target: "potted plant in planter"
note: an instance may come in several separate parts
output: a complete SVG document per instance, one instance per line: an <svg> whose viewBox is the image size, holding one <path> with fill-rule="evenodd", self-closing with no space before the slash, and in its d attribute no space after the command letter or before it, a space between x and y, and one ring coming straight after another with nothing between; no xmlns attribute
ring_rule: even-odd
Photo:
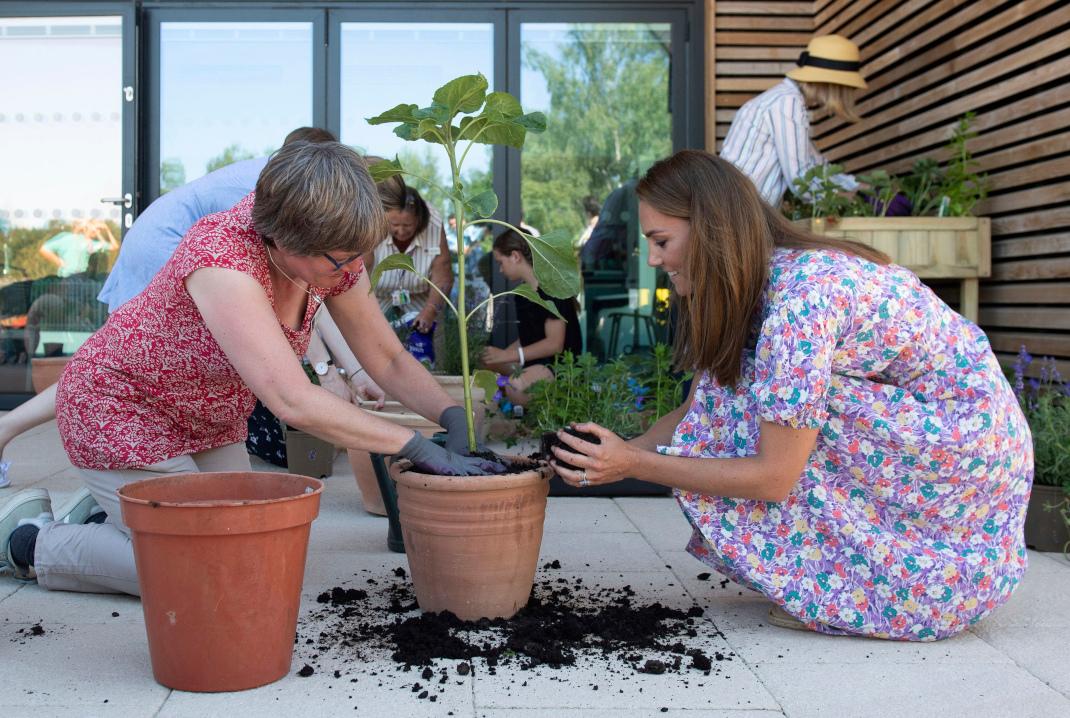
<svg viewBox="0 0 1070 718"><path fill-rule="evenodd" d="M556 431L573 423L591 421L607 428L626 439L638 436L657 420L678 407L683 399L683 387L687 375L674 377L672 373L671 347L657 343L649 356L621 358L600 365L595 356L587 353L575 357L568 351L556 359L553 366L555 380L535 382L528 390L529 399L523 421L540 435L540 452L546 458L551 458L551 446L560 444ZM555 476L551 482L551 495L618 495L665 494L669 491L664 487L635 479L628 479L605 486L581 488L571 487ZM566 428L570 432L589 441L598 441L596 437Z"/></svg>
<svg viewBox="0 0 1070 718"><path fill-rule="evenodd" d="M534 464L519 473L476 477L437 476L421 473L401 462L390 466L390 475L397 483L400 521L417 600L424 611L449 610L464 619L510 616L527 603L538 558L548 485L549 468ZM435 91L431 105L401 104L367 121L373 124L396 123L395 134L409 141L422 141L441 146L448 157L452 179L449 187L440 187L421 177L450 200L456 220L456 263L463 263L465 228L470 224L502 225L520 233L530 243L540 288L552 297L574 297L579 291L579 272L570 237L564 231L535 237L492 217L499 201L492 190L469 194L460 177L467 154L476 144L498 144L522 149L527 131L540 132L546 128L542 113L524 113L518 101L506 92L488 92L488 81L481 74L458 77ZM457 317L457 337L469 451L477 450L472 390L473 376L468 348L468 323L494 295L470 308L466 298L464 266L455 266L457 302L442 294L447 309ZM415 271L410 257L398 254L376 265L370 283L375 286L382 272L397 269ZM396 158L374 164L369 170L377 183L397 174L409 175ZM545 302L529 284L504 292L523 296L557 314L554 304ZM481 373L477 380L487 393L497 390L492 372Z"/></svg>
<svg viewBox="0 0 1070 718"><path fill-rule="evenodd" d="M909 268L923 279L954 279L960 281L960 312L972 321L977 322L979 279L991 275L991 239L989 218L971 216L974 207L986 197L986 178L975 172L976 165L967 148L968 141L976 135L969 129L974 114L968 112L957 124L949 144L951 158L945 168L930 158L918 159L909 175L895 178L882 170L858 177L868 187L854 196L847 195L834 178L844 170L841 165L818 165L794 181L786 212L791 219L816 233L849 238L877 248L889 255L893 262Z"/></svg>
<svg viewBox="0 0 1070 718"><path fill-rule="evenodd" d="M1033 360L1023 345L1014 367L1014 386L1017 397L1029 423L1034 445L1034 483L1028 506L1025 527L1025 539L1027 545L1040 551L1062 551L1070 556L1070 383L1063 381L1051 359L1042 359L1039 379L1025 377L1025 372Z"/></svg>

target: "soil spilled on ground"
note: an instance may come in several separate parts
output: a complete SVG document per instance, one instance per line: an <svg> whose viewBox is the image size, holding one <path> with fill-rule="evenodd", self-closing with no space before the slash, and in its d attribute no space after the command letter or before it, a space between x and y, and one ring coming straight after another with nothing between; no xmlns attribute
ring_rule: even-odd
<svg viewBox="0 0 1070 718"><path fill-rule="evenodd" d="M450 685L478 669L493 675L502 667L539 672L590 666L615 673L676 674L698 678L720 673L719 663L733 660L731 652L711 648L724 646L723 637L695 605L683 610L640 600L631 586L602 587L586 584L583 578L563 576L558 560L544 565L528 603L514 618L464 622L449 612L421 614L403 568L395 569L391 578L356 578L353 585L335 587L318 595L318 607L302 618L298 632L299 655L295 662L298 676L313 676L323 665L333 670L335 678L361 673L379 676L386 665L398 673L416 674L411 691L433 702Z"/></svg>

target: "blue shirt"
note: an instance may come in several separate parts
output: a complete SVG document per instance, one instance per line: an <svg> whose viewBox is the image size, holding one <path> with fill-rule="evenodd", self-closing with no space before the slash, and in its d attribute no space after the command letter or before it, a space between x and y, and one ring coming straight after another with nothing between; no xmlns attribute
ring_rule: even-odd
<svg viewBox="0 0 1070 718"><path fill-rule="evenodd" d="M151 280L172 255L186 232L202 217L229 209L254 189L258 176L268 161L266 157L235 162L162 195L145 209L125 235L115 264L97 298L108 306L108 311L112 312L145 289Z"/></svg>

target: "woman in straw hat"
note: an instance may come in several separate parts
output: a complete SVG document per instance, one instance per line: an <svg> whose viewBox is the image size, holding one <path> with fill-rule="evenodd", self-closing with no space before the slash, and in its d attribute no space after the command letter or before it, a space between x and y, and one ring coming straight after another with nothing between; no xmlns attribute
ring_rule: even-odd
<svg viewBox="0 0 1070 718"><path fill-rule="evenodd" d="M743 105L737 113L730 127L721 151L721 157L733 163L751 179L765 200L775 206L795 179L823 160L811 142L809 109L813 108L817 116L833 115L849 122L859 121L853 109L856 92L867 87L859 71L860 57L858 47L838 34L814 37L798 60L798 66L787 73L786 79ZM856 190L859 184L849 175L837 175L835 179L846 190Z"/></svg>

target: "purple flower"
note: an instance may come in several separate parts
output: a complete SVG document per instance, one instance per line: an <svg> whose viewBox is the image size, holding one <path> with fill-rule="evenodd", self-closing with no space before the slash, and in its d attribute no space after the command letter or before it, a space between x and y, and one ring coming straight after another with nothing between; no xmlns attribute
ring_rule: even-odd
<svg viewBox="0 0 1070 718"><path fill-rule="evenodd" d="M865 199L874 207L874 214L892 217L897 216L909 216L913 208L912 204L907 196L901 193L897 193L888 204L886 211L885 204L882 199L875 195L865 195Z"/></svg>

